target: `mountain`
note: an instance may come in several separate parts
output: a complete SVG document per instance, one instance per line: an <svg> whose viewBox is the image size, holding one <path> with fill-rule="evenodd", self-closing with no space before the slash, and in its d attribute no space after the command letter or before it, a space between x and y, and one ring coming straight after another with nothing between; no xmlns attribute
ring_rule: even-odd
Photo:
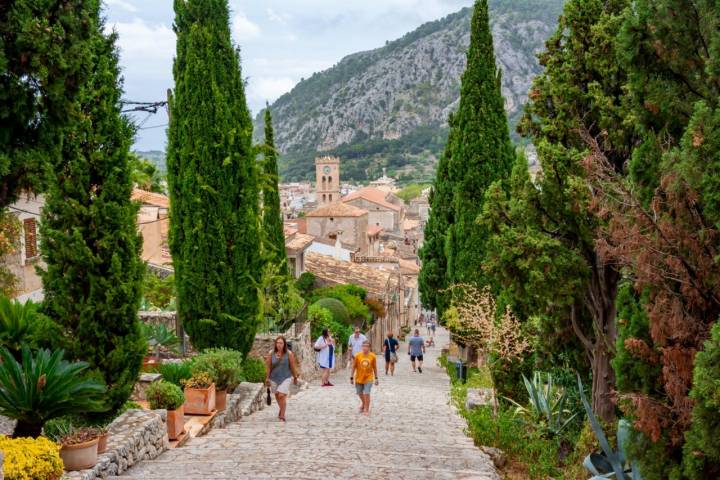
<svg viewBox="0 0 720 480"><path fill-rule="evenodd" d="M465 68L472 8L465 8L442 19L428 23L381 48L349 55L332 67L298 83L294 88L271 105L276 136L274 141L281 153L280 164L281 174L285 180L310 179L314 177L313 159L317 155L336 155L342 158L342 178L361 181L377 177L386 166L389 173L405 181L427 181L433 177L435 164L446 140L448 114L456 109L459 99L460 78ZM513 133L532 80L541 71L535 54L543 49L545 41L555 29L564 0L490 0L490 12L497 60L502 72L502 88ZM262 111L255 120L255 138L262 141Z"/></svg>
<svg viewBox="0 0 720 480"><path fill-rule="evenodd" d="M167 172L165 153L164 151L152 150L148 151L134 151L137 155L150 161L157 167L161 174L165 175Z"/></svg>

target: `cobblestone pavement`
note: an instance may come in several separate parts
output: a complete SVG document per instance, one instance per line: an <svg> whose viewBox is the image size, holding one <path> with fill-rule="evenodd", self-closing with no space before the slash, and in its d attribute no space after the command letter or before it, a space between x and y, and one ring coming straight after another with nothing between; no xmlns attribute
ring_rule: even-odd
<svg viewBox="0 0 720 480"><path fill-rule="evenodd" d="M229 478L238 479L377 479L392 478L420 480L427 479L500 480L491 460L474 446L472 441L464 433L465 423L448 403L449 381L446 374L436 361L442 346L448 343L447 333L441 331L434 347L428 349L422 374L412 373L406 345L402 345L400 360L394 377L384 376L384 361L379 359L380 386L373 388L371 416L365 417L357 413L358 401L346 370L337 373L332 380L334 387L319 387L317 383L289 400L286 424L277 420L277 407L273 405L223 429L214 430L203 437L191 439L184 447L169 451L152 461L145 461L129 470L122 479L152 480Z"/></svg>

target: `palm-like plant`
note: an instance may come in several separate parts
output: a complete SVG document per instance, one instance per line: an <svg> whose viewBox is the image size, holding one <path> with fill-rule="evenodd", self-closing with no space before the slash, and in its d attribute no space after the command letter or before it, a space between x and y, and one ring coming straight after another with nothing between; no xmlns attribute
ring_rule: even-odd
<svg viewBox="0 0 720 480"><path fill-rule="evenodd" d="M4 296L0 296L0 342L14 353L20 352L22 343L26 342L28 337L31 332L34 320L37 315L37 306L31 302L23 303L11 300Z"/></svg>
<svg viewBox="0 0 720 480"><path fill-rule="evenodd" d="M580 411L573 412L566 407L568 398L567 393L563 387L554 383L552 375L548 373L544 379L541 372L534 372L532 382L523 375L523 379L529 398L529 405L525 407L510 399L507 399L516 406L515 414L543 426L551 436L559 435L579 415Z"/></svg>
<svg viewBox="0 0 720 480"><path fill-rule="evenodd" d="M173 352L177 353L177 349L180 344L180 340L178 336L164 325L162 324L143 324L142 326L144 335L147 341L149 347L153 349L154 356L159 359L159 349L162 347Z"/></svg>
<svg viewBox="0 0 720 480"><path fill-rule="evenodd" d="M4 347L0 351L0 414L18 420L13 437L38 437L45 421L65 415L106 411L107 407L102 399L106 389L102 383L83 375L89 365L84 362L69 362L63 359L64 350L49 351L42 348L33 356L28 345L23 345L21 352L21 363L17 362L11 353Z"/></svg>

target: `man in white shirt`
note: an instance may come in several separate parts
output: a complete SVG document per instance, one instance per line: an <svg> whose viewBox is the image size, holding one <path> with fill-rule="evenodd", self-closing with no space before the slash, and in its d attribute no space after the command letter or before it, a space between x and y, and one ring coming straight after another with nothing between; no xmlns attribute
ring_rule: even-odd
<svg viewBox="0 0 720 480"><path fill-rule="evenodd" d="M350 363L356 354L362 351L362 347L363 343L367 340L365 336L360 332L360 328L356 326L354 329L354 333L349 338L348 342L348 346L351 350L351 354Z"/></svg>

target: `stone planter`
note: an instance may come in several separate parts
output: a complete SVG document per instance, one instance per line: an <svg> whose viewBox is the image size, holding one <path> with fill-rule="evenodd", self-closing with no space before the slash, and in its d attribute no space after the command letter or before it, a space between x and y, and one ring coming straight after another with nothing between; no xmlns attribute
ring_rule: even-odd
<svg viewBox="0 0 720 480"><path fill-rule="evenodd" d="M167 410L167 428L168 436L170 440L176 440L184 431L184 409L182 405L178 409L172 410Z"/></svg>
<svg viewBox="0 0 720 480"><path fill-rule="evenodd" d="M185 388L184 391L185 398L184 409L186 414L205 415L209 415L216 407L216 394L215 385L214 383L205 389Z"/></svg>
<svg viewBox="0 0 720 480"><path fill-rule="evenodd" d="M110 433L106 433L101 435L98 437L98 442L97 451L98 455L103 454L107 449L107 445L109 434Z"/></svg>
<svg viewBox="0 0 720 480"><path fill-rule="evenodd" d="M68 471L82 470L94 467L97 462L98 450L98 438L82 443L74 445L62 445L59 453L64 465L64 469Z"/></svg>
<svg viewBox="0 0 720 480"><path fill-rule="evenodd" d="M227 390L217 390L216 393L216 406L215 408L219 411L223 411L226 409L227 401Z"/></svg>

